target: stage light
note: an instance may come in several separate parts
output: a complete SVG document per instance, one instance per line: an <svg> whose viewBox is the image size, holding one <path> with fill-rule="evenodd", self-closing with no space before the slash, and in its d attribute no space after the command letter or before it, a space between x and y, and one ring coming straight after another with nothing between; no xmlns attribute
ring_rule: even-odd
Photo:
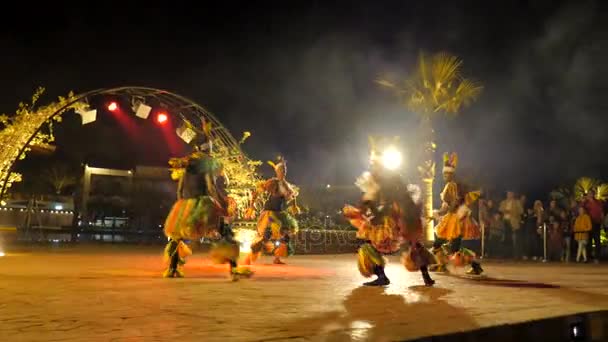
<svg viewBox="0 0 608 342"><path fill-rule="evenodd" d="M85 125L93 122L96 121L96 111L94 108L93 110L88 107L82 110L76 110L77 114L81 115L82 121L82 125Z"/></svg>
<svg viewBox="0 0 608 342"><path fill-rule="evenodd" d="M63 210L63 206L59 204L54 206L55 210L59 210L57 211Z"/></svg>
<svg viewBox="0 0 608 342"><path fill-rule="evenodd" d="M136 116L141 118L143 119L147 119L152 109L153 108L142 103L139 103L133 107L133 111L135 112Z"/></svg>
<svg viewBox="0 0 608 342"><path fill-rule="evenodd" d="M158 114L156 118L157 123L161 124L165 124L168 120L168 117L166 113L162 112Z"/></svg>
<svg viewBox="0 0 608 342"><path fill-rule="evenodd" d="M5 253L1 251L0 252L0 257L4 257L5 255Z"/></svg>
<svg viewBox="0 0 608 342"><path fill-rule="evenodd" d="M185 124L182 125L176 129L176 133L182 140L188 144L196 137L196 132Z"/></svg>
<svg viewBox="0 0 608 342"><path fill-rule="evenodd" d="M7 202L3 200L1 201L0 202L0 206L6 206L7 204Z"/></svg>
<svg viewBox="0 0 608 342"><path fill-rule="evenodd" d="M402 162L402 155L400 151L393 147L389 147L388 149L384 151L381 158L382 164L384 167L390 170L395 170L399 168L401 166Z"/></svg>
<svg viewBox="0 0 608 342"><path fill-rule="evenodd" d="M112 102L107 106L108 110L113 112L117 110L118 108L118 104L116 102Z"/></svg>

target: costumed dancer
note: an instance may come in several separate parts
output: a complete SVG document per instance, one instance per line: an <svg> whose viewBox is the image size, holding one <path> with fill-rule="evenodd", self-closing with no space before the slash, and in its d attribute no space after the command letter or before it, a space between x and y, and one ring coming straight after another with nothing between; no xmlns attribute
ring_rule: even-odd
<svg viewBox="0 0 608 342"><path fill-rule="evenodd" d="M274 256L273 264L285 264L281 259L294 254L293 239L298 230L298 224L296 220L292 215L297 215L300 211L297 205L296 200L298 194L295 188L286 180L287 170L286 162L282 157L278 157L278 163L268 162L274 169L276 176L261 183L253 194L250 207L247 211L246 218L253 219L255 215L255 211L254 204L259 196L267 196L264 206L257 223L257 231L258 235L251 245L251 252L245 260L245 264L249 264L255 261L259 256L263 252Z"/></svg>
<svg viewBox="0 0 608 342"><path fill-rule="evenodd" d="M430 276L427 269L428 265L435 263L433 255L419 242L422 232L422 210L420 205L415 202L406 184L401 180L400 175L387 169L382 163L376 149L375 140L370 137L371 157L370 172L366 172L357 180L356 184L363 193L361 202L357 208L346 204L343 210L344 215L357 230L357 238L364 241L358 251L358 268L361 274L367 278L376 275L377 279L363 284L367 286L384 286L391 283L384 270L386 261L382 254L391 254L399 251L403 243L408 243L410 247L403 257L403 263L409 271L421 271L425 285L432 286L435 282Z"/></svg>
<svg viewBox="0 0 608 342"><path fill-rule="evenodd" d="M220 264L228 263L230 267L230 273L233 280L250 277L253 273L249 268L242 267L238 267L237 261L240 254L240 243L235 240L232 224L237 212L237 205L235 200L228 195L227 188L229 184L229 180L224 170L222 165L220 165L218 174L215 179L216 192L218 201L223 210L223 216L220 217L219 226L219 241L215 241L212 245L210 255L213 261Z"/></svg>
<svg viewBox="0 0 608 342"><path fill-rule="evenodd" d="M443 176L446 183L441 195L442 205L440 209L434 213L439 222L435 228L436 239L434 246L434 252L438 263L434 268L435 271L447 271L446 267L449 261L456 266L468 265L467 274L476 275L480 275L483 271L481 265L477 259L475 252L469 249L461 247L460 243L462 239L470 239L480 237L479 225L473 220L470 207L481 196L479 191L464 194L455 181L454 176L458 162L458 158L456 152L449 155L445 153L443 159L444 163L443 172Z"/></svg>
<svg viewBox="0 0 608 342"><path fill-rule="evenodd" d="M241 275L248 276L248 272L238 269L235 262L239 255L239 245L231 237L230 225L222 224L223 218L230 215L227 210L229 201L224 189L224 199L219 196L218 191L216 180L223 177L220 162L211 156L212 141L208 141L203 144L197 144L193 153L187 157L171 159L169 163L174 172L172 177L179 177L177 199L165 221L164 232L169 241L165 249L165 256L168 266L162 276L167 277L184 277L183 266L186 261L186 257L193 253L187 244L190 240L205 238L221 238L222 243L212 250L212 256L215 261L230 264L230 273L234 281ZM204 125L204 133L208 138L210 129L209 125Z"/></svg>

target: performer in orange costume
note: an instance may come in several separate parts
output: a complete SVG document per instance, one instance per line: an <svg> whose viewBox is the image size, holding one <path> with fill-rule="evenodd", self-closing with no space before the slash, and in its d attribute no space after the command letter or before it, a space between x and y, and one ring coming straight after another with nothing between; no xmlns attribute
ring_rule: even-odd
<svg viewBox="0 0 608 342"><path fill-rule="evenodd" d="M299 214L299 208L297 207L296 200L298 193L294 186L287 182L286 178L287 170L286 161L281 157L279 157L277 163L269 162L276 174L276 177L270 179L259 185L252 199L251 205L246 216L251 219L254 215L255 210L253 206L258 196L267 194L267 198L257 223L258 238L251 244L251 252L244 264L249 264L257 259L262 251L274 256L274 264L285 264L281 259L294 254L293 239L298 230L298 224L296 220L293 216Z"/></svg>
<svg viewBox="0 0 608 342"><path fill-rule="evenodd" d="M446 183L441 194L442 206L435 214L439 221L435 228L436 238L434 246L434 252L439 263L435 269L439 271L445 271L448 259L456 266L471 265L466 273L474 275L480 275L483 271L480 264L477 260L474 252L465 248L461 248L460 244L461 238L469 239L481 236L479 226L472 217L470 208L475 201L479 198L481 192L471 192L464 194L454 178L458 160L456 153L449 155L446 153L444 156L443 176Z"/></svg>
<svg viewBox="0 0 608 342"><path fill-rule="evenodd" d="M366 242L358 249L358 267L361 274L365 277L377 276L376 280L363 284L369 286L383 286L391 283L384 271L386 262L382 254L389 254L397 252L403 244L409 244L410 248L403 258L404 266L410 271L421 271L425 285L432 286L435 282L431 278L428 272L427 265L434 263L434 256L423 247L419 240L422 235L422 211L420 205L415 202L411 192L412 187L403 182L399 173L388 169L383 164L377 148L375 139L370 138L371 152L371 165L370 172L366 172L357 180L356 184L363 192L362 200L358 208L348 205L344 207L343 212L353 226L357 228L357 238Z"/></svg>

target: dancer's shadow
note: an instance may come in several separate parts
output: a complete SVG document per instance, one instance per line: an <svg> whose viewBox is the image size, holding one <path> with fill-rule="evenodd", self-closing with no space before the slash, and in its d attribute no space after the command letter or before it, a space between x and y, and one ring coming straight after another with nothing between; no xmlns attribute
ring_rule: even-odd
<svg viewBox="0 0 608 342"><path fill-rule="evenodd" d="M288 323L288 329L302 332L299 336L305 336L311 338L310 334L313 330L317 332L313 339L322 341L398 341L451 332L456 326L460 330L476 329L478 325L464 309L449 304L441 298L453 291L445 289L420 286L409 287L403 294L388 294L384 288L368 287L360 287L353 290L345 299L343 303L346 312L332 312L294 322Z"/></svg>
<svg viewBox="0 0 608 342"><path fill-rule="evenodd" d="M475 282L477 285L484 286L509 287L514 288L525 288L548 289L557 289L561 287L558 285L535 282L531 282L522 280L507 279L487 277L483 277L475 278L458 275L455 275L447 275L450 276L468 281Z"/></svg>

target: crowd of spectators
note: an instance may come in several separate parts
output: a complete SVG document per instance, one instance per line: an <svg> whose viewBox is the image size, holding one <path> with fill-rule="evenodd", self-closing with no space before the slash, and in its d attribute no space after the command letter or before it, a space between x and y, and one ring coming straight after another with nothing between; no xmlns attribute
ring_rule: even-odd
<svg viewBox="0 0 608 342"><path fill-rule="evenodd" d="M599 263L602 256L602 249L601 238L602 232L608 225L608 215L605 215L605 203L595 198L595 194L592 190L581 200L571 200L567 203L551 200L547 203L537 200L529 203L525 195L516 196L514 192L508 192L505 198L498 202L491 199L483 199L479 201L479 219L485 234L484 249L485 257L508 258L519 260L534 260L592 262Z"/></svg>

